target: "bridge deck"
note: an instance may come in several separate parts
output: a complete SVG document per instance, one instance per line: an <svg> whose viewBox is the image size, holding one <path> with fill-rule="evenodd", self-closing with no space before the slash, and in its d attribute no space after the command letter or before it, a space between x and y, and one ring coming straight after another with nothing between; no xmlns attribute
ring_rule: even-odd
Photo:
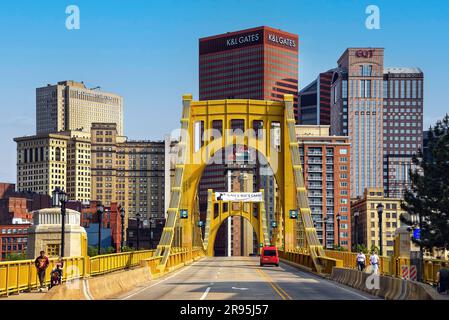
<svg viewBox="0 0 449 320"><path fill-rule="evenodd" d="M305 272L283 263L279 267L271 266L260 267L258 257L215 257L200 260L165 277L148 283L141 287L115 298L116 299L156 300L161 299L166 300L170 299L177 300L189 299L196 300L204 299L221 300L243 300L247 299L264 300L294 300L313 299L332 300L343 299L348 300L379 299L370 295Z"/></svg>

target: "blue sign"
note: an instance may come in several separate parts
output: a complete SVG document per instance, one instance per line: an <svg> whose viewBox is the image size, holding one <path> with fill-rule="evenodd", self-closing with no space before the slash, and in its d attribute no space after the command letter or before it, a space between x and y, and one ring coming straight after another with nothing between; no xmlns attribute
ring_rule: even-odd
<svg viewBox="0 0 449 320"><path fill-rule="evenodd" d="M413 234L413 238L417 240L420 240L420 229L418 228L416 229L414 229Z"/></svg>
<svg viewBox="0 0 449 320"><path fill-rule="evenodd" d="M186 209L181 209L179 210L180 216L181 219L185 219L188 218L188 210Z"/></svg>
<svg viewBox="0 0 449 320"><path fill-rule="evenodd" d="M204 223L203 221L199 221L198 224L199 227L202 227Z"/></svg>
<svg viewBox="0 0 449 320"><path fill-rule="evenodd" d="M297 210L290 210L289 212L291 220L292 219L296 219L298 218L298 214Z"/></svg>

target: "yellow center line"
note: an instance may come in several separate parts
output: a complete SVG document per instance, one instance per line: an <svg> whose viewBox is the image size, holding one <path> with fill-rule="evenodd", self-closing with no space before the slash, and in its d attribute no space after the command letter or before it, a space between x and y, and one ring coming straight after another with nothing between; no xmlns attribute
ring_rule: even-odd
<svg viewBox="0 0 449 320"><path fill-rule="evenodd" d="M292 300L292 298L278 285L274 282L273 282L272 278L267 275L263 270L259 269L256 270L260 273L260 274L270 285L279 295L283 300Z"/></svg>

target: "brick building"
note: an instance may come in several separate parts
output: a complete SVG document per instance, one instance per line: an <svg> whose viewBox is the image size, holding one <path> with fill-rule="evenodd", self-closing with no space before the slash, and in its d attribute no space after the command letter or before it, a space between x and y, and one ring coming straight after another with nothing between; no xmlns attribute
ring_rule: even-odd
<svg viewBox="0 0 449 320"><path fill-rule="evenodd" d="M31 192L19 192L15 191L15 184L7 183L0 183L0 224L4 225L22 223L30 223L32 219L32 211L47 208L51 206L51 198L47 195L43 195Z"/></svg>
<svg viewBox="0 0 449 320"><path fill-rule="evenodd" d="M122 226L121 222L120 209L121 208L116 202L112 202L109 206L104 206L104 211L102 217L102 229L110 229L111 233L111 241L110 245L118 252L120 251L121 239L121 230ZM75 210L81 213L80 218L81 226L87 229L93 224L98 224L99 220L98 209L99 201L91 201L87 204L83 204L78 201L69 201L67 204L67 208ZM125 232L126 235L126 229Z"/></svg>
<svg viewBox="0 0 449 320"><path fill-rule="evenodd" d="M26 254L28 238L27 234L30 224L14 224L12 225L0 225L0 261L8 259L9 255L16 254L24 255Z"/></svg>
<svg viewBox="0 0 449 320"><path fill-rule="evenodd" d="M311 213L317 233L319 239L326 248L332 248L338 245L347 249L351 250L351 227L350 204L350 187L351 183L350 168L350 158L351 154L348 136L329 136L329 126L301 125L296 127L296 132L306 185ZM340 235L338 235L338 222L340 226ZM336 219L339 215L340 220Z"/></svg>

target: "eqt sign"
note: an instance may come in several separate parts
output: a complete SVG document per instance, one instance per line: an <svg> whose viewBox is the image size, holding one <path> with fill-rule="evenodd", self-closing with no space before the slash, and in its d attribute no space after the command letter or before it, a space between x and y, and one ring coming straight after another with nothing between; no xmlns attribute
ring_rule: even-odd
<svg viewBox="0 0 449 320"><path fill-rule="evenodd" d="M355 52L355 56L361 58L372 58L373 56L374 51L373 49L365 50L360 49Z"/></svg>

